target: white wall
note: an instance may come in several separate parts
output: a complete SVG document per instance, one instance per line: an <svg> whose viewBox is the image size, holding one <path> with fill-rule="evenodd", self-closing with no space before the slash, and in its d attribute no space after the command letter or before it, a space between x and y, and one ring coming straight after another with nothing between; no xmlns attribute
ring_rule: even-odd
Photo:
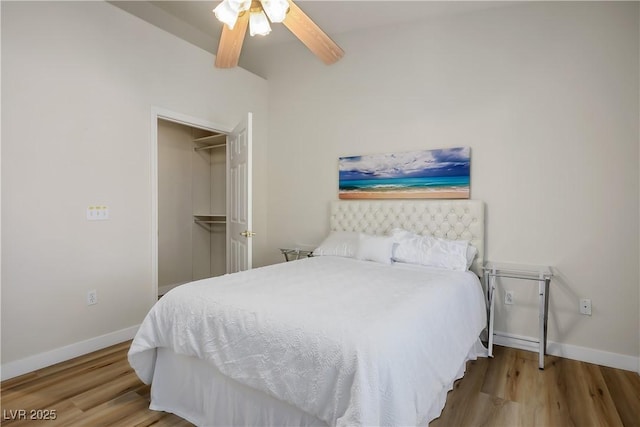
<svg viewBox="0 0 640 427"><path fill-rule="evenodd" d="M255 178L254 223L258 236L266 236L266 188L267 82L241 69L214 70L213 56L104 2L2 2L2 232L2 365L59 353L54 351L138 325L153 301L151 262L151 108L158 107L232 128L249 111L254 112L254 146ZM85 219L85 209L92 204L106 204L110 211L110 221L90 222ZM256 239L256 264L263 264L265 240ZM97 289L99 304L88 307L85 303L86 291Z"/></svg>
<svg viewBox="0 0 640 427"><path fill-rule="evenodd" d="M472 152L471 196L487 203L487 260L553 265L558 273L551 285L549 340L562 344L554 351L636 369L638 357L639 291L639 147L638 140L639 18L637 2L538 2L518 4L416 24L334 36L347 55L329 68L318 61L299 43L265 49L262 57L269 62L261 72L269 80L269 243L271 260L280 261L277 247L318 244L328 230L328 202L337 198L337 160L339 156L470 145ZM537 323L536 294L526 283L508 283L516 292L516 306L507 313L501 303L496 328L507 333L535 336ZM578 299L592 298L593 316L578 315Z"/></svg>

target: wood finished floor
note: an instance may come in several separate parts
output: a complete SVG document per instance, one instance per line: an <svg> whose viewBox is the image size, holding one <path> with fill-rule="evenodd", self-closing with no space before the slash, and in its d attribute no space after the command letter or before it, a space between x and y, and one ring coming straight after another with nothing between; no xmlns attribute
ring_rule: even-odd
<svg viewBox="0 0 640 427"><path fill-rule="evenodd" d="M537 369L537 354L508 348L496 347L494 360L484 358L468 363L465 377L457 381L449 394L441 417L431 423L429 427L488 426L640 426L640 377L635 373L551 356L547 356L545 371ZM8 426L36 425L51 426L192 426L175 415L149 410L149 387L141 383L130 368L126 357L129 341L94 353L2 382L0 391L2 414L1 424ZM36 421L20 419L16 410L26 410L27 416L36 409L55 410L56 420Z"/></svg>

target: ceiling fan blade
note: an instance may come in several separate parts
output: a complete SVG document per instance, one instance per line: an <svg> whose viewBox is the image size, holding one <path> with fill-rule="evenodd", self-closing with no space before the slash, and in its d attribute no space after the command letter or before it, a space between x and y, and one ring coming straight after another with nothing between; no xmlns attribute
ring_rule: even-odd
<svg viewBox="0 0 640 427"><path fill-rule="evenodd" d="M293 1L289 0L289 11L284 19L283 24L298 38L320 59L327 65L333 64L343 57L344 51L305 14Z"/></svg>
<svg viewBox="0 0 640 427"><path fill-rule="evenodd" d="M233 30L230 30L226 24L223 24L223 28L215 61L215 67L220 68L232 68L237 66L240 54L245 36L249 20L249 13L243 13L238 18Z"/></svg>

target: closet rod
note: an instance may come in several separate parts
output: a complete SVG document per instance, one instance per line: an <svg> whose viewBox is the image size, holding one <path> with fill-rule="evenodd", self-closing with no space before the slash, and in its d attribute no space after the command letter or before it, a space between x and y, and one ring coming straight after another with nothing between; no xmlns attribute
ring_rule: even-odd
<svg viewBox="0 0 640 427"><path fill-rule="evenodd" d="M219 138L220 137L226 137L227 135L223 133L221 133L219 134L211 135L193 139L194 142L203 142L208 141Z"/></svg>
<svg viewBox="0 0 640 427"><path fill-rule="evenodd" d="M214 231L211 224L226 224L226 221L216 221L198 220L194 220L195 223L202 227L206 229L207 231L212 232Z"/></svg>
<svg viewBox="0 0 640 427"><path fill-rule="evenodd" d="M206 146L196 147L193 149L196 151L207 150L226 146L226 143L222 143L220 144L210 145Z"/></svg>

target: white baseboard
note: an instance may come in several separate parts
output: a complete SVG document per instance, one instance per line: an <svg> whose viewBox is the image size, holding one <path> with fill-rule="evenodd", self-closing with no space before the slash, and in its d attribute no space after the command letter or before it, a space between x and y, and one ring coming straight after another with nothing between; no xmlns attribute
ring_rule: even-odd
<svg viewBox="0 0 640 427"><path fill-rule="evenodd" d="M547 354L609 367L637 372L640 361L639 357L624 355L578 346L547 341ZM538 344L534 342L537 338L495 331L494 340L494 344L509 347L516 348L529 351L538 352Z"/></svg>
<svg viewBox="0 0 640 427"><path fill-rule="evenodd" d="M132 339L139 328L139 324L131 327L100 336L35 355L11 362L3 363L0 367L0 376L2 381L12 378L83 355Z"/></svg>

